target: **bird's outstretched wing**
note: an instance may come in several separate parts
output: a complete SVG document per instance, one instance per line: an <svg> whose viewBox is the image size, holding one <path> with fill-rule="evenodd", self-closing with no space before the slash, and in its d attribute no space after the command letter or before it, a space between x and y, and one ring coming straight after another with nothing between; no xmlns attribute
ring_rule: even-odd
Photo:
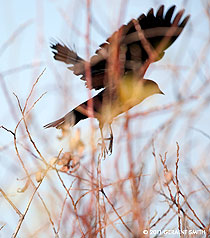
<svg viewBox="0 0 210 238"><path fill-rule="evenodd" d="M138 71L145 62L150 58L150 63L158 60L162 58L166 49L178 38L188 21L190 16L188 15L182 21L181 19L184 13L184 9L180 11L173 17L175 6L172 6L164 15L164 7L162 4L155 15L153 9L150 10L147 15L143 14L139 16L137 20L132 20L126 25L122 26L107 39L105 43L101 44L95 55L91 57L90 61L91 75L91 82L92 88L97 89L103 88L109 86L109 80L105 80L105 77L108 67L109 58L113 59L113 52L117 52L118 61L123 65L124 72L133 71ZM72 50L63 44L56 43L51 46L53 50L55 59L59 60L71 65L69 68L76 75L81 75L81 79L86 81L85 71L85 61L81 58Z"/></svg>

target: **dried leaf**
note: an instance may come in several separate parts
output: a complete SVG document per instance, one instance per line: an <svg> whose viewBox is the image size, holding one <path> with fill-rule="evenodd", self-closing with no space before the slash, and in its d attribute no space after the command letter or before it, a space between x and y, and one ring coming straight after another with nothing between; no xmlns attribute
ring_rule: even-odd
<svg viewBox="0 0 210 238"><path fill-rule="evenodd" d="M71 166L73 169L69 172L73 173L78 170L80 166L80 162L78 162L73 166L75 167Z"/></svg>
<svg viewBox="0 0 210 238"><path fill-rule="evenodd" d="M43 171L39 171L37 172L35 178L36 176L36 180L38 183L41 182L44 176L43 173Z"/></svg>
<svg viewBox="0 0 210 238"><path fill-rule="evenodd" d="M168 184L172 181L173 177L173 173L170 169L170 171L166 172L164 175L166 182L166 184Z"/></svg>
<svg viewBox="0 0 210 238"><path fill-rule="evenodd" d="M56 163L58 159L55 157L54 157L50 160L49 164L52 166Z"/></svg>
<svg viewBox="0 0 210 238"><path fill-rule="evenodd" d="M69 168L69 167L65 165L66 166L61 167L60 171L64 172L68 172Z"/></svg>
<svg viewBox="0 0 210 238"><path fill-rule="evenodd" d="M18 193L22 193L26 191L30 183L30 181L28 178L23 188L18 188L17 191Z"/></svg>
<svg viewBox="0 0 210 238"><path fill-rule="evenodd" d="M70 152L65 152L62 157L58 160L57 164L60 165L68 165L72 158L72 156Z"/></svg>
<svg viewBox="0 0 210 238"><path fill-rule="evenodd" d="M60 128L62 132L61 136L58 136L58 139L61 140L65 137L67 137L69 135L70 131L69 130L69 126L68 125L64 125L64 126Z"/></svg>
<svg viewBox="0 0 210 238"><path fill-rule="evenodd" d="M79 156L82 157L84 154L85 146L81 140L79 144L78 142L77 151Z"/></svg>
<svg viewBox="0 0 210 238"><path fill-rule="evenodd" d="M73 153L78 153L83 154L84 148L85 148L84 144L81 139L81 134L79 129L77 129L75 133L70 139L69 143L70 149L72 152Z"/></svg>
<svg viewBox="0 0 210 238"><path fill-rule="evenodd" d="M71 166L72 168L76 166L76 164L78 164L80 160L80 157L76 155L75 154L72 158L72 162Z"/></svg>

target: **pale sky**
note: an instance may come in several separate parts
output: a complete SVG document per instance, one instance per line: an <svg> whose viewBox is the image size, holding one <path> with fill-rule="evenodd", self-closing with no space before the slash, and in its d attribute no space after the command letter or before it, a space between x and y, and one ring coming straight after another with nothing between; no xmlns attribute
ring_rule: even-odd
<svg viewBox="0 0 210 238"><path fill-rule="evenodd" d="M88 98L88 92L83 83L67 69L65 65L53 59L49 43L54 39L59 40L73 47L82 57L86 58L86 43L85 39L87 18L86 11L86 0L12 0L6 1L0 0L0 72L3 76L4 83L0 84L0 124L13 130L21 117L13 91L19 98L21 103L24 104L32 85L43 70L46 70L37 85L31 100L30 105L43 93L47 91L46 95L40 100L32 111L33 121L30 129L33 136L40 149L47 158L54 157L65 144L57 139L59 132L55 129L44 130L42 126L60 117ZM209 36L209 24L208 19L204 12L206 1L196 1L178 0L173 2L177 7L176 11L185 7L187 14L191 14L190 20L180 37L166 53L162 60L152 65L147 72L146 77L152 79L158 83L165 96L157 95L131 110L131 113L145 111L150 108L166 105L176 101L180 95L184 98L188 94L196 91L209 76L209 46L205 47ZM152 6L156 11L161 4L165 4L165 10L172 6L171 1L147 0L93 0L91 8L92 19L91 30L91 40L90 53L93 54L99 44L103 43L108 36L121 25L127 23L131 18L135 18L143 13L147 13ZM15 198L15 190L23 185L15 179L23 176L23 171L18 169L14 148L10 145L13 141L12 135L1 129L0 134L0 149L9 144L11 149L0 150L0 159L1 163L0 170L0 186L7 191L7 185L14 184L8 192ZM133 152L139 154L145 145L144 138L151 134L171 116L170 112L155 115L144 119L140 118L132 123L132 133L138 135L133 144ZM166 141L160 136L157 142L159 154L171 149L171 157L176 150L176 140L184 147L190 140L184 132L182 125L186 125L185 112L183 112ZM205 157L205 152L210 144L208 139L194 130L191 134L195 151L186 156L195 164L201 154ZM17 223L18 218L8 205L0 204L0 214L5 214L6 218L0 215L0 226L6 222L8 223L0 233L6 238L5 234L12 234ZM207 105L199 117L194 121L194 127L205 132L210 135L209 122L209 109ZM116 157L121 147L117 148L117 142L123 127L123 119L114 123L113 128L116 136L112 158ZM187 114L199 108L202 100L206 102L202 94L196 101L189 104L185 107ZM89 120L77 124L82 132L82 138L86 138L89 132ZM168 64L183 67L177 74L166 68ZM192 67L197 61L201 62L199 68L192 73ZM104 166L112 167L112 159L104 161ZM24 67L24 70L9 71L19 67ZM122 2L127 6L120 12ZM210 91L206 90L204 95L207 99ZM202 52L206 53L207 57L199 57ZM139 136L136 128L141 128ZM20 232L20 237L28 237ZM182 82L191 82L188 86ZM121 162L122 170L126 167ZM193 81L190 81L191 75L193 75ZM109 175L110 171L104 173ZM21 135L20 128L18 132Z"/></svg>

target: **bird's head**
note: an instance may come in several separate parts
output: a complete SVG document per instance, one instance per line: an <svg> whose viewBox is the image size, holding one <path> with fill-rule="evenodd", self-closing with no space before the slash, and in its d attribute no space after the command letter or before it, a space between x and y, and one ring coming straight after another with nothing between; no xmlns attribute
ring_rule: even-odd
<svg viewBox="0 0 210 238"><path fill-rule="evenodd" d="M149 79L143 79L142 82L142 91L145 96L145 98L153 95L154 94L161 94L165 95L164 94L160 89L157 83Z"/></svg>
<svg viewBox="0 0 210 238"><path fill-rule="evenodd" d="M125 105L128 105L128 107L131 107L137 104L138 104L148 97L153 95L156 94L164 94L160 89L157 83L151 80L147 79L143 79L130 74L123 77L124 78L120 81L119 94L120 102Z"/></svg>
<svg viewBox="0 0 210 238"><path fill-rule="evenodd" d="M144 79L140 78L133 74L127 74L123 76L119 82L117 89L117 94L114 93L114 96L109 95L109 97L107 101L105 99L100 115L101 113L101 117L99 120L104 123L104 122L108 122L113 120L113 118L122 113L128 111L128 110L142 102L146 98L155 94L164 94L160 89L158 85L158 84L153 81L148 79Z"/></svg>

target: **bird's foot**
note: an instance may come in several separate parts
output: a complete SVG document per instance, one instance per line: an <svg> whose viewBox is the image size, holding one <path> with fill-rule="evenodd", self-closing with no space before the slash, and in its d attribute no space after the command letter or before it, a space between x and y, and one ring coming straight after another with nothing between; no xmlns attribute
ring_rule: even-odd
<svg viewBox="0 0 210 238"><path fill-rule="evenodd" d="M108 149L110 153L110 156L112 154L113 142L113 137L111 134L109 138L106 138L106 140L109 140L109 145Z"/></svg>
<svg viewBox="0 0 210 238"><path fill-rule="evenodd" d="M113 137L111 134L109 138L100 139L102 142L98 144L102 147L101 148L102 154L105 159L106 155L110 155L112 154L113 142ZM108 150L105 142L106 141L110 141L109 144Z"/></svg>
<svg viewBox="0 0 210 238"><path fill-rule="evenodd" d="M101 146L101 152L102 158L103 156L105 160L106 156L107 154L108 156L108 152L109 153L104 140L102 138L102 142L98 144Z"/></svg>

